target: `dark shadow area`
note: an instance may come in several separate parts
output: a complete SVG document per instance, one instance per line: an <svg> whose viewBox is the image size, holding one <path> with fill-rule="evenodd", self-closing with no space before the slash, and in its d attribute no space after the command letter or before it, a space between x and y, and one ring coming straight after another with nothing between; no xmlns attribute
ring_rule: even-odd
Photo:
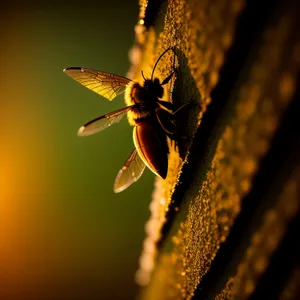
<svg viewBox="0 0 300 300"><path fill-rule="evenodd" d="M147 4L146 11L145 10L144 26L148 28L155 25L156 29L157 27L157 20L161 19L160 16L161 15L165 15L167 5L167 1L165 0L149 0Z"/></svg>
<svg viewBox="0 0 300 300"><path fill-rule="evenodd" d="M300 244L298 239L300 224L300 212L298 211L297 215L291 220L286 231L286 234L274 253L271 258L271 261L267 269L264 273L254 291L248 299L252 300L259 299L263 299L267 294L269 299L278 299L279 296L283 291L291 278L289 277L295 269L300 267ZM298 297L300 291L298 285Z"/></svg>
<svg viewBox="0 0 300 300"><path fill-rule="evenodd" d="M174 84L174 88L172 92L172 96L173 102L177 108L187 104L181 111L176 114L175 118L177 133L179 137L178 142L177 140L178 150L181 158L184 160L186 156L188 150L191 145L192 140L196 127L197 129L198 118L200 110L201 96L197 88L197 86L188 66L188 61L186 57L182 51L175 47L172 49L176 56L179 65L175 72L176 74L176 78Z"/></svg>

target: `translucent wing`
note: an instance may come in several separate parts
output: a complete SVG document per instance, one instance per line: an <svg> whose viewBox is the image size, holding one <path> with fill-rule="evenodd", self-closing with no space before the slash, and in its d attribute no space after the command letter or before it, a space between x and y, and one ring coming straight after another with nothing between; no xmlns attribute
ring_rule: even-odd
<svg viewBox="0 0 300 300"><path fill-rule="evenodd" d="M84 86L111 101L118 95L124 92L125 87L131 80L127 78L117 75L106 72L90 69L79 67L70 67L72 68L63 69L65 73Z"/></svg>
<svg viewBox="0 0 300 300"><path fill-rule="evenodd" d="M103 130L115 123L119 122L125 115L134 105L132 106L128 106L108 114L106 114L90 121L84 125L79 128L78 133L79 136L86 136L94 134Z"/></svg>
<svg viewBox="0 0 300 300"><path fill-rule="evenodd" d="M134 149L118 173L114 183L114 193L118 193L124 190L139 179L141 176L145 168L145 165L135 149Z"/></svg>

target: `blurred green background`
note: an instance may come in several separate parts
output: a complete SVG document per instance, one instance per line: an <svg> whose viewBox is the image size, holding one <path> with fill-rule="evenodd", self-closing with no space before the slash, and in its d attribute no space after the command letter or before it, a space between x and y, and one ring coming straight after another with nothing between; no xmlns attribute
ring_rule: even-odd
<svg viewBox="0 0 300 300"><path fill-rule="evenodd" d="M49 2L1 5L1 44L0 123L1 127L0 174L0 299L134 299L136 288L134 280L144 236L144 225L149 215L149 205L154 176L147 169L139 182L120 194L113 194L114 178L133 148L132 130L125 119L118 124L96 135L88 137L76 137L77 130L84 123L98 116L124 106L122 95L110 102L81 86L61 71L69 66L83 66L125 75L129 67L128 52L134 41L134 31L139 9L137 0L125 1L99 1L98 5L70 3L56 4Z"/></svg>

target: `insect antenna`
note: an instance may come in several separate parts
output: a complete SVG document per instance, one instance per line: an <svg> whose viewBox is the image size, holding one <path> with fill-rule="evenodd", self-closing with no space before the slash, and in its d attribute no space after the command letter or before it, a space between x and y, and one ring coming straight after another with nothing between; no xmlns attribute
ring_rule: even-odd
<svg viewBox="0 0 300 300"><path fill-rule="evenodd" d="M151 75L151 82L153 79L154 72L158 63L165 53L166 53L170 50L172 50L172 47L167 48L161 55L160 55L155 64Z"/></svg>
<svg viewBox="0 0 300 300"><path fill-rule="evenodd" d="M144 75L143 70L141 70L141 73L144 80L146 81L146 79Z"/></svg>

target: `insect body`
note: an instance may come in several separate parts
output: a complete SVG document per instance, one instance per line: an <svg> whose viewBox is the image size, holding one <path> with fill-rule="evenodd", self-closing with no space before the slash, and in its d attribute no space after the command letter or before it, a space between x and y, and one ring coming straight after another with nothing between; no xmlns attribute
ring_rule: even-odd
<svg viewBox="0 0 300 300"><path fill-rule="evenodd" d="M158 78L153 79L154 70L159 60L170 49L166 49L156 62L150 79L146 79L142 73L144 80L143 85L124 77L109 73L80 67L73 67L65 69L64 72L84 86L110 100L112 100L118 95L125 91L125 101L127 106L111 113L99 117L83 125L78 131L78 135L85 136L93 134L103 130L113 124L119 121L127 114L129 123L134 126L133 137L135 148L130 155L119 172L115 180L114 187L114 192L121 192L133 183L139 179L145 168L145 164L153 172L164 179L166 178L168 169L168 158L169 150L167 140L167 136L174 140L176 136L173 118L175 109L172 103L160 100L163 96L163 85L169 82L174 72L172 72L161 84Z"/></svg>

